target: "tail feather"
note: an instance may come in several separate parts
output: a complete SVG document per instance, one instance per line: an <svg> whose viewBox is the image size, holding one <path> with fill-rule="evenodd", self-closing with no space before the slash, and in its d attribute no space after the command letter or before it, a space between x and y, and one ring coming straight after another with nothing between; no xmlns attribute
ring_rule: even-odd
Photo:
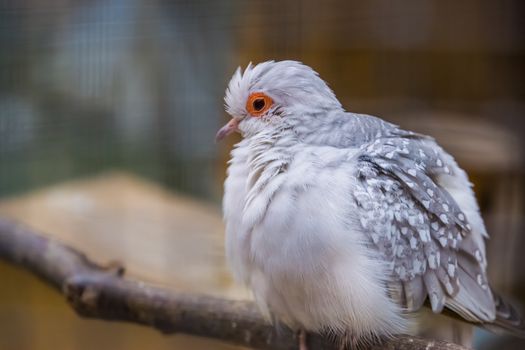
<svg viewBox="0 0 525 350"><path fill-rule="evenodd" d="M493 292L496 309L496 319L491 323L484 323L482 326L488 330L497 333L501 333L501 331L505 331L513 335L521 338L525 338L525 322L516 308L497 294Z"/></svg>

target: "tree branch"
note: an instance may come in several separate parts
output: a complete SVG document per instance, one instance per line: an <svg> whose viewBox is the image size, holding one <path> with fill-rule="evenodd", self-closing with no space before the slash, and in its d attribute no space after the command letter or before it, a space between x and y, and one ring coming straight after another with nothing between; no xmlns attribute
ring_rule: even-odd
<svg viewBox="0 0 525 350"><path fill-rule="evenodd" d="M298 341L295 333L284 327L271 326L264 320L252 302L227 300L209 296L178 293L144 283L123 278L123 269L119 267L104 268L91 261L83 254L65 245L37 233L28 228L9 220L0 218L0 258L29 270L63 294L70 304L81 317L130 322L153 327L166 334L181 333L217 339L234 344L259 349L285 350L298 348ZM466 349L458 345L412 337L402 335L387 341L372 349L392 349L414 350L418 349L451 350L459 350ZM318 335L308 335L309 349L336 349L335 345Z"/></svg>

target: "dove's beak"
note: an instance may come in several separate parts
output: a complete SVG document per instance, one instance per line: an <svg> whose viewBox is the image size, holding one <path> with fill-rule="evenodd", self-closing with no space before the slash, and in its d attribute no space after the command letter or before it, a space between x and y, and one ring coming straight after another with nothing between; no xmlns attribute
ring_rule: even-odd
<svg viewBox="0 0 525 350"><path fill-rule="evenodd" d="M218 131L215 138L216 142L220 141L230 134L235 131L238 131L238 127L239 121L236 119L232 119Z"/></svg>

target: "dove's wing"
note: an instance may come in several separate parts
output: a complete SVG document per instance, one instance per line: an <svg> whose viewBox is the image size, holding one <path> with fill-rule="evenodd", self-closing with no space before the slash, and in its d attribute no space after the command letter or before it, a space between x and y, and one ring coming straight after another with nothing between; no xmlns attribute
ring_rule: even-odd
<svg viewBox="0 0 525 350"><path fill-rule="evenodd" d="M445 306L469 321L476 322L486 322L494 320L496 312L494 298L487 282L483 249L480 245L482 232L475 232L476 228L471 227L466 214L439 180L440 175L454 176L455 164L448 164L444 152L431 139L411 133L399 131L397 135L378 139L362 147L358 157L358 170L356 176L360 185L353 195L360 212L360 225L392 270L392 286L400 286L401 301L408 310L414 311L420 308L428 296L433 312L441 312Z"/></svg>

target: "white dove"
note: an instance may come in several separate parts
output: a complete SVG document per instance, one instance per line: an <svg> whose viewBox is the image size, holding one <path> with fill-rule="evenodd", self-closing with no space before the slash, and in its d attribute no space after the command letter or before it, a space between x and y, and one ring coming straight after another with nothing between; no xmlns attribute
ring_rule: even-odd
<svg viewBox="0 0 525 350"><path fill-rule="evenodd" d="M250 287L262 312L270 319L276 319L297 330L334 334L353 342L371 341L412 330L410 314L421 309L427 299L433 312L455 314L466 321L492 330L503 329L518 335L524 335L523 324L515 309L495 294L487 282L485 245L486 231L471 185L465 173L449 155L430 137L411 132L372 116L346 112L329 87L311 68L295 61L270 61L235 71L226 92L225 100L226 110L234 118L216 134L219 140L236 130L244 137L233 149L224 186L223 210L226 227L226 254L236 279Z"/></svg>

